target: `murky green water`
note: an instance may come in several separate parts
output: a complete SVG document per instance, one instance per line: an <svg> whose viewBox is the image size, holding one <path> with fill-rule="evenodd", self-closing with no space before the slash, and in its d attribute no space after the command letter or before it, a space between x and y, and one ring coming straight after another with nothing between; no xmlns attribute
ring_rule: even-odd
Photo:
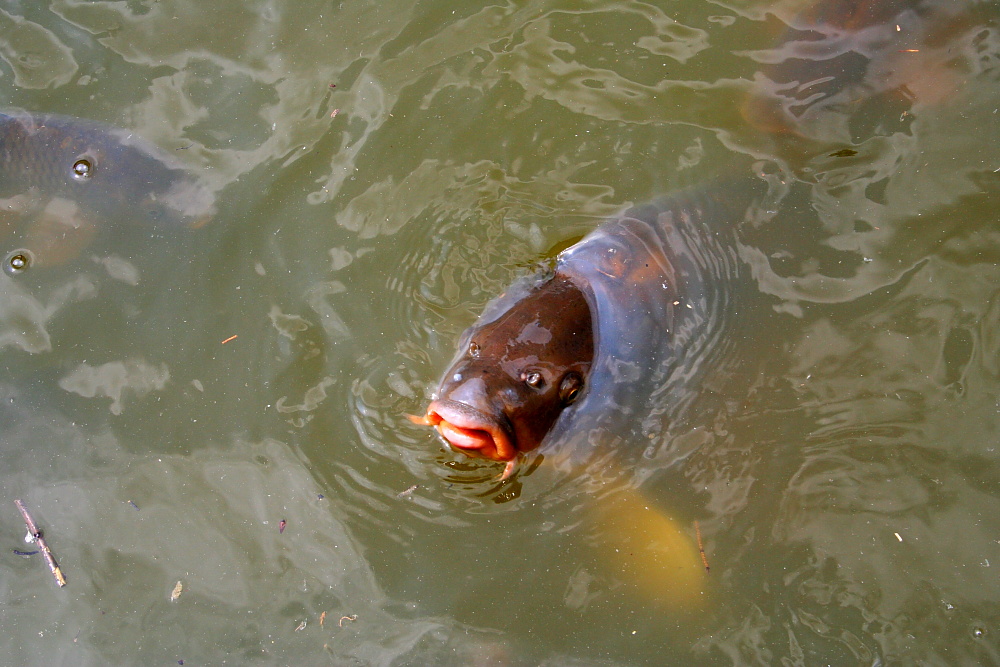
<svg viewBox="0 0 1000 667"><path fill-rule="evenodd" d="M216 193L219 215L200 229L101 238L63 266L0 279L0 663L15 665L284 665L988 664L1000 662L1000 417L1000 228L1000 36L996 6L968 1L902 15L892 44L882 32L867 41L894 93L829 105L799 118L796 138L763 125L747 97L768 87L755 73L790 56L814 57L815 32L787 32L802 10L770 3L632 2L88 2L0 4L0 92L7 107L92 118L139 132L201 175ZM696 183L718 188L756 172L766 172L779 196L767 216L729 231L729 241L748 267L728 340L686 411L625 456L580 467L542 465L506 485L493 479L499 469L457 458L404 415L422 412L460 332L513 279L625 207ZM28 557L14 498L23 499L44 530L70 583L58 590L39 555ZM662 555L672 549L687 552L695 568ZM695 546L700 535L711 570L704 574Z"/></svg>

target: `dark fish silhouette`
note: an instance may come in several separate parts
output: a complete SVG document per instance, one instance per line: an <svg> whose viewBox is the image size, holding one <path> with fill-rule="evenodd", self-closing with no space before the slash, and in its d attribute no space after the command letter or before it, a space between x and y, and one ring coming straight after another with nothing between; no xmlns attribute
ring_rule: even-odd
<svg viewBox="0 0 1000 667"><path fill-rule="evenodd" d="M203 183L165 151L129 131L101 123L53 115L16 113L0 115L0 239L6 254L4 269L14 273L30 266L52 266L72 260L100 234L111 234L121 226L145 226L148 230L199 227L215 214L214 194Z"/></svg>

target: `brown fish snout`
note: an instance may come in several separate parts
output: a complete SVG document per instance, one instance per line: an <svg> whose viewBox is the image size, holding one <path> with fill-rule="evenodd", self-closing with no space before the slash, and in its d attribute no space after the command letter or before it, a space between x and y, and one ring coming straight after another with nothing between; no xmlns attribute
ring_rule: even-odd
<svg viewBox="0 0 1000 667"><path fill-rule="evenodd" d="M516 459L517 451L512 431L504 418L497 418L465 403L448 399L438 399L429 405L425 420L427 424L434 426L449 445L469 456L499 461L510 461Z"/></svg>

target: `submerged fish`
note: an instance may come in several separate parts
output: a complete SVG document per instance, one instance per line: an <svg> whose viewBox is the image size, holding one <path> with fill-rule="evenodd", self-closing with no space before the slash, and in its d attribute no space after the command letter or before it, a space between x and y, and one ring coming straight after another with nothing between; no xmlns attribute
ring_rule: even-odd
<svg viewBox="0 0 1000 667"><path fill-rule="evenodd" d="M718 222L732 230L766 189L763 179L746 184L741 197L724 187L713 192L694 190L639 208L605 224L558 256L554 270L524 278L489 305L475 324L463 334L456 359L444 375L435 397L419 422L434 426L452 448L473 457L508 462L504 475L509 475L520 453L582 435L584 445L597 430L622 440L643 426L635 417L655 413L667 393L674 392L675 403L682 401L680 390L697 376L703 350L718 336L729 296L725 286L739 271L735 250L717 242L712 230Z"/></svg>
<svg viewBox="0 0 1000 667"><path fill-rule="evenodd" d="M53 115L16 113L0 115L0 242L6 246L5 270L16 273L28 267L62 264L74 258L101 233L112 233L120 225L144 225L150 229L198 227L215 215L214 195L202 182L165 151L129 131L97 122Z"/></svg>

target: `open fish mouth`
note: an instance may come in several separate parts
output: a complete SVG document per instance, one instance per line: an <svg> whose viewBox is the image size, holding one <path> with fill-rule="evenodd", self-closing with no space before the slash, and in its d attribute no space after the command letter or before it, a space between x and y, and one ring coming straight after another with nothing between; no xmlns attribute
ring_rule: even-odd
<svg viewBox="0 0 1000 667"><path fill-rule="evenodd" d="M497 461L513 461L518 453L513 435L505 417L497 418L467 404L447 399L440 399L431 403L424 418L423 422L436 428L441 436L452 448L469 456Z"/></svg>

